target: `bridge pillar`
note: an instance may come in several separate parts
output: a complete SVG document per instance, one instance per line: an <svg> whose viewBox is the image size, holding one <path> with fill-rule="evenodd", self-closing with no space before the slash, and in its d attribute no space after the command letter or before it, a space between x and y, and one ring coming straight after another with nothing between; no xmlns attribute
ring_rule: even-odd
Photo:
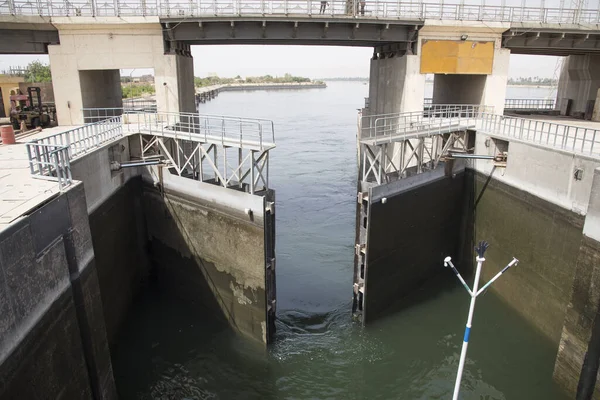
<svg viewBox="0 0 600 400"><path fill-rule="evenodd" d="M420 58L415 55L391 51L387 52L383 49L377 48L371 61L370 72L369 105L367 112L371 115L402 112L421 111L423 107L425 80L425 76L419 73Z"/></svg>
<svg viewBox="0 0 600 400"><path fill-rule="evenodd" d="M591 119L592 113L597 92L600 87L600 56L594 55L573 55L566 58L562 68L559 83L557 97L557 103L562 115L568 115L582 118Z"/></svg>
<svg viewBox="0 0 600 400"><path fill-rule="evenodd" d="M487 106L494 107L493 112L500 114L504 111L510 54L510 50L502 48L502 32L508 28L503 24L463 26L433 23L424 27L419 31L418 52L421 58L420 69L421 74L434 74L433 104L466 104Z"/></svg>
<svg viewBox="0 0 600 400"><path fill-rule="evenodd" d="M157 108L160 112L195 112L193 77L193 61L189 47L174 41L164 41L162 24L155 21L121 18L118 23L113 20L109 23L96 19L81 17L81 24L74 24L66 18L57 17L55 23L59 32L60 44L48 47L58 119L60 125L78 125L84 123L83 108L122 108L120 76L119 69L154 69Z"/></svg>

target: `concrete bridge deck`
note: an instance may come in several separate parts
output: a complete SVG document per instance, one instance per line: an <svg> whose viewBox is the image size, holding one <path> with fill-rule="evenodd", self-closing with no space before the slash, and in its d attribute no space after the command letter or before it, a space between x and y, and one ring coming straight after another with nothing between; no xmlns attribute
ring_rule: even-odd
<svg viewBox="0 0 600 400"><path fill-rule="evenodd" d="M101 25L162 23L166 40L183 42L187 45L204 44L273 44L369 46L413 43L417 30L426 25L456 25L472 32L490 30L504 32L503 46L518 54L549 54L560 55L597 53L600 30L600 13L599 9L557 8L538 6L523 7L434 2L407 2L388 1L366 2L363 9L359 0L331 0L323 12L318 0L249 0L243 1L219 0L211 2L186 1L153 2L126 0L104 3L82 1L68 2L53 0L38 3L28 0L5 0L0 5L0 35L9 39L0 44L0 53L47 53L47 45L59 43L57 28L73 25Z"/></svg>

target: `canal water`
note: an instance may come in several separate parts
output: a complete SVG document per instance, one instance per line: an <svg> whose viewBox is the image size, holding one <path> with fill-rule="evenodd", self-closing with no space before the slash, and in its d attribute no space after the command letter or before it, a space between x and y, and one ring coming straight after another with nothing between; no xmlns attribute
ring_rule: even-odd
<svg viewBox="0 0 600 400"><path fill-rule="evenodd" d="M369 87L359 82L333 82L327 89L222 93L214 100L200 106L201 113L269 118L275 121L277 146L271 155L270 174L277 196L277 284L278 312L276 342L268 351L237 337L225 327L214 322L207 311L181 301L158 285L150 284L138 298L115 347L113 362L120 398L131 399L435 399L451 399L469 298L452 273L440 265L440 275L404 299L389 299L399 301L396 314L363 329L351 321L351 306L356 178L356 110L362 106ZM566 399L551 380L557 346L544 338L525 320L490 291L478 300L463 384L462 399ZM522 96L513 97L546 97L542 94Z"/></svg>

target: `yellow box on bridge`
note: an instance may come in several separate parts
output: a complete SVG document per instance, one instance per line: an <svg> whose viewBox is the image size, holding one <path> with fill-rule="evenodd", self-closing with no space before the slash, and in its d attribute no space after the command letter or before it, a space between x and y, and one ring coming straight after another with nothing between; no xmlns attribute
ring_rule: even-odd
<svg viewBox="0 0 600 400"><path fill-rule="evenodd" d="M482 41L424 40L421 47L421 73L425 74L429 73L434 74L481 74L488 75L492 73L493 60L494 56L494 41Z"/></svg>

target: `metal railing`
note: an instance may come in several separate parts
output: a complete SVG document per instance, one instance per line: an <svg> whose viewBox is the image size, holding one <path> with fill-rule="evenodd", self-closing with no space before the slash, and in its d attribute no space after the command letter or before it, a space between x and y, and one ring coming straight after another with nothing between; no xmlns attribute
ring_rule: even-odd
<svg viewBox="0 0 600 400"><path fill-rule="evenodd" d="M67 187L72 183L72 178L69 155L69 147L62 145L54 145L35 142L28 142L26 146L31 174L38 178L58 181L59 189L62 190Z"/></svg>
<svg viewBox="0 0 600 400"><path fill-rule="evenodd" d="M504 109L523 110L554 110L556 105L554 99L550 99L532 98L526 99L506 98ZM424 98L424 108L426 109L433 104L433 98Z"/></svg>
<svg viewBox="0 0 600 400"><path fill-rule="evenodd" d="M157 112L157 105L156 100L146 99L123 99L123 108L125 112Z"/></svg>
<svg viewBox="0 0 600 400"><path fill-rule="evenodd" d="M478 130L488 133L503 136L562 150L574 153L596 156L600 156L600 130L571 125L567 125L544 121L515 117L510 117L488 113L483 113L478 124Z"/></svg>
<svg viewBox="0 0 600 400"><path fill-rule="evenodd" d="M534 99L530 98L528 99L505 99L505 109L514 110L555 110L555 99Z"/></svg>
<svg viewBox="0 0 600 400"><path fill-rule="evenodd" d="M408 135L426 132L429 134L435 134L445 132L450 128L455 127L474 126L484 112L493 112L493 107L477 105L432 105L426 110L419 112L412 112L388 114L362 116L360 121L361 139L389 140L400 139Z"/></svg>
<svg viewBox="0 0 600 400"><path fill-rule="evenodd" d="M125 111L120 108L111 108L107 109L84 109L85 122L97 121L118 114L122 122L125 129L132 133L136 132L153 135L165 136L199 142L212 143L241 148L251 148L267 149L275 146L274 125L271 120L187 113L147 112Z"/></svg>
<svg viewBox="0 0 600 400"><path fill-rule="evenodd" d="M57 180L61 190L70 185L72 181L70 161L115 139L123 136L123 129L121 117L115 117L95 123L89 124L63 132L30 141L26 144L31 175L35 177L45 179Z"/></svg>
<svg viewBox="0 0 600 400"><path fill-rule="evenodd" d="M173 0L168 1L152 0L117 0L108 2L56 0L45 1L21 0L6 0L0 3L0 15L82 16L146 16L177 17L263 16L267 15L292 16L306 15L310 16L322 14L329 17L347 17L371 19L380 18L410 20L441 19L452 20L514 22L556 23L571 24L594 23L600 22L600 10L592 9L505 6L489 5L448 4L443 2L408 2L377 0L363 3L359 0L329 0L326 9L321 13L321 0Z"/></svg>

